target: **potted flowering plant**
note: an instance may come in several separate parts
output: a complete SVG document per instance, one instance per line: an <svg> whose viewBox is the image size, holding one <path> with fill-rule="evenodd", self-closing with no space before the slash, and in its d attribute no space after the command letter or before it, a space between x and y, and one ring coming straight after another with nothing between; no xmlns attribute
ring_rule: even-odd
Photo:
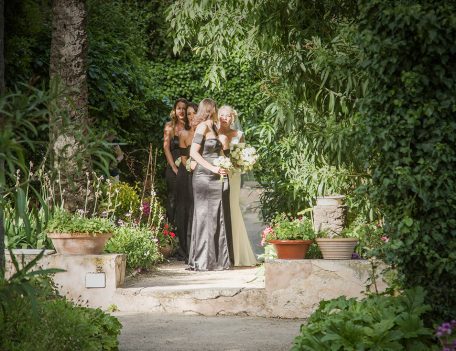
<svg viewBox="0 0 456 351"><path fill-rule="evenodd" d="M156 232L156 238L159 248L159 250L165 258L170 257L174 252L177 247L177 242L176 235L170 228L169 224L165 223L163 229Z"/></svg>
<svg viewBox="0 0 456 351"><path fill-rule="evenodd" d="M61 254L101 254L108 239L112 236L115 229L114 223L107 218L93 217L86 217L84 211L80 211L76 213L70 213L63 209L57 209L49 221L46 230L47 235L51 240L57 252Z"/></svg>
<svg viewBox="0 0 456 351"><path fill-rule="evenodd" d="M315 232L313 228L312 221L306 217L290 218L285 214L280 214L273 220L272 224L263 231L261 244L269 243L273 244L277 253L277 257L280 259L303 259L307 252L315 237Z"/></svg>

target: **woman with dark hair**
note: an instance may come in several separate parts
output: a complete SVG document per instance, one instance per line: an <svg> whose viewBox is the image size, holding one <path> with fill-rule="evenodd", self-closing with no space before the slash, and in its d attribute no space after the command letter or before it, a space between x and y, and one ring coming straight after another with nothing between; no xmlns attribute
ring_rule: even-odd
<svg viewBox="0 0 456 351"><path fill-rule="evenodd" d="M175 209L176 179L178 168L175 162L180 157L179 142L179 134L182 130L189 129L189 126L187 116L187 99L179 98L174 104L173 108L170 114L171 120L165 124L164 131L164 140L163 144L164 152L167 161L167 165L165 175L167 186L167 198L166 209L168 221L174 225Z"/></svg>
<svg viewBox="0 0 456 351"><path fill-rule="evenodd" d="M216 102L210 99L205 99L200 102L195 119L198 123L190 150L190 156L197 162L192 179L194 205L189 262L190 269L203 271L229 269L233 263L229 194L229 184L227 174L227 170L214 165L214 161L221 155L222 151L230 151L226 136L218 134L216 126L217 116Z"/></svg>
<svg viewBox="0 0 456 351"><path fill-rule="evenodd" d="M176 204L175 217L176 233L179 240L179 248L178 253L186 262L188 261L190 241L193 210L193 203L191 177L190 167L187 167L187 163L189 158L190 148L196 127L198 123L194 117L197 111L198 107L195 103L189 101L187 108L187 116L190 127L189 131L185 129L179 132L179 145L181 162L178 168L176 183Z"/></svg>

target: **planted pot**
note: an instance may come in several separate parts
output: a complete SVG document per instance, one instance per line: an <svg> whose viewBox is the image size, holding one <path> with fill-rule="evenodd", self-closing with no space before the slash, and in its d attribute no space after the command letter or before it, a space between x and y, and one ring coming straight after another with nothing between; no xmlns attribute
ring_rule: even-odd
<svg viewBox="0 0 456 351"><path fill-rule="evenodd" d="M278 259L304 259L307 252L309 248L312 243L312 240L270 240L267 242L272 243L276 251Z"/></svg>
<svg viewBox="0 0 456 351"><path fill-rule="evenodd" d="M51 240L57 253L68 255L81 255L100 254L103 252L105 244L113 234L111 233L99 234L93 235L85 233L48 233L47 235Z"/></svg>
<svg viewBox="0 0 456 351"><path fill-rule="evenodd" d="M174 249L172 245L167 245L165 246L160 246L159 248L159 252L164 256L162 257L167 258L169 257L174 253Z"/></svg>
<svg viewBox="0 0 456 351"><path fill-rule="evenodd" d="M358 243L358 239L354 238L317 238L316 241L319 247L324 259L341 259L351 259L354 249Z"/></svg>

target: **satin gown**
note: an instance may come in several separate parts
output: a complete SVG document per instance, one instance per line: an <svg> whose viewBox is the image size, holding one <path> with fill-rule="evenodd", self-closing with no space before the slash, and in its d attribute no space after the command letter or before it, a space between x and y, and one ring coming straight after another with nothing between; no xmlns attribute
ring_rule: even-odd
<svg viewBox="0 0 456 351"><path fill-rule="evenodd" d="M233 260L231 228L229 190L229 182L228 177L223 177L222 181L219 175L214 173L202 166L198 164L194 170L192 179L194 207L189 260L189 267L195 270L221 270L230 268ZM200 153L205 160L212 164L222 151L222 146L220 140L213 138L206 139L202 134L195 134L193 142L201 145Z"/></svg>
<svg viewBox="0 0 456 351"><path fill-rule="evenodd" d="M252 249L241 211L240 204L241 172L235 171L230 173L230 201L231 217L233 241L234 261L234 266L253 266L257 264L257 261ZM230 148L232 149L234 145L240 142L243 134L242 131L238 131L237 136L233 137L230 144Z"/></svg>
<svg viewBox="0 0 456 351"><path fill-rule="evenodd" d="M189 182L189 177L190 175L182 162L179 166L176 179L175 208L175 218L176 232L179 242L178 254L186 261L188 260L190 242L187 237L188 226L190 214L192 214L193 208L192 204L191 185ZM186 148L180 148L180 156L189 156L190 147Z"/></svg>
<svg viewBox="0 0 456 351"><path fill-rule="evenodd" d="M230 208L231 212L232 234L233 240L234 262L234 266L254 266L258 263L252 249L243 218L240 206L241 173L239 171L230 172Z"/></svg>
<svg viewBox="0 0 456 351"><path fill-rule="evenodd" d="M168 221L173 225L175 224L175 208L176 200L175 202L176 190L176 175L169 164L167 164L165 175L166 182L167 186L167 192L166 213ZM171 142L170 146L170 150L174 161L180 157L179 140L177 136L174 136Z"/></svg>

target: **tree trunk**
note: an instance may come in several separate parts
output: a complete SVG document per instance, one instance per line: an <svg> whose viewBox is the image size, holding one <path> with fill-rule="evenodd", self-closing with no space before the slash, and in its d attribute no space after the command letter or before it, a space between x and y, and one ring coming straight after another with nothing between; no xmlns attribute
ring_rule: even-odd
<svg viewBox="0 0 456 351"><path fill-rule="evenodd" d="M52 33L50 67L51 82L59 82L65 89L64 96L58 100L59 116L51 116L50 140L53 152L53 161L60 173L60 183L65 191L64 197L65 201L64 206L71 211L82 208L85 194L85 173L89 168L88 156L84 152L84 146L81 139L88 127L88 92L86 75L87 69L87 54L88 48L87 29L87 12L85 0L54 0L52 8ZM62 114L68 115L71 128L64 128Z"/></svg>
<svg viewBox="0 0 456 351"><path fill-rule="evenodd" d="M0 96L4 94L5 90L4 67L4 0L0 0ZM0 278L2 278L4 273L5 263L4 247L5 236L4 223L3 210L3 206L0 199ZM2 181L5 170L4 169L4 160L0 158L0 197L3 193L2 185L3 187ZM0 129L3 124L3 118L0 114Z"/></svg>

